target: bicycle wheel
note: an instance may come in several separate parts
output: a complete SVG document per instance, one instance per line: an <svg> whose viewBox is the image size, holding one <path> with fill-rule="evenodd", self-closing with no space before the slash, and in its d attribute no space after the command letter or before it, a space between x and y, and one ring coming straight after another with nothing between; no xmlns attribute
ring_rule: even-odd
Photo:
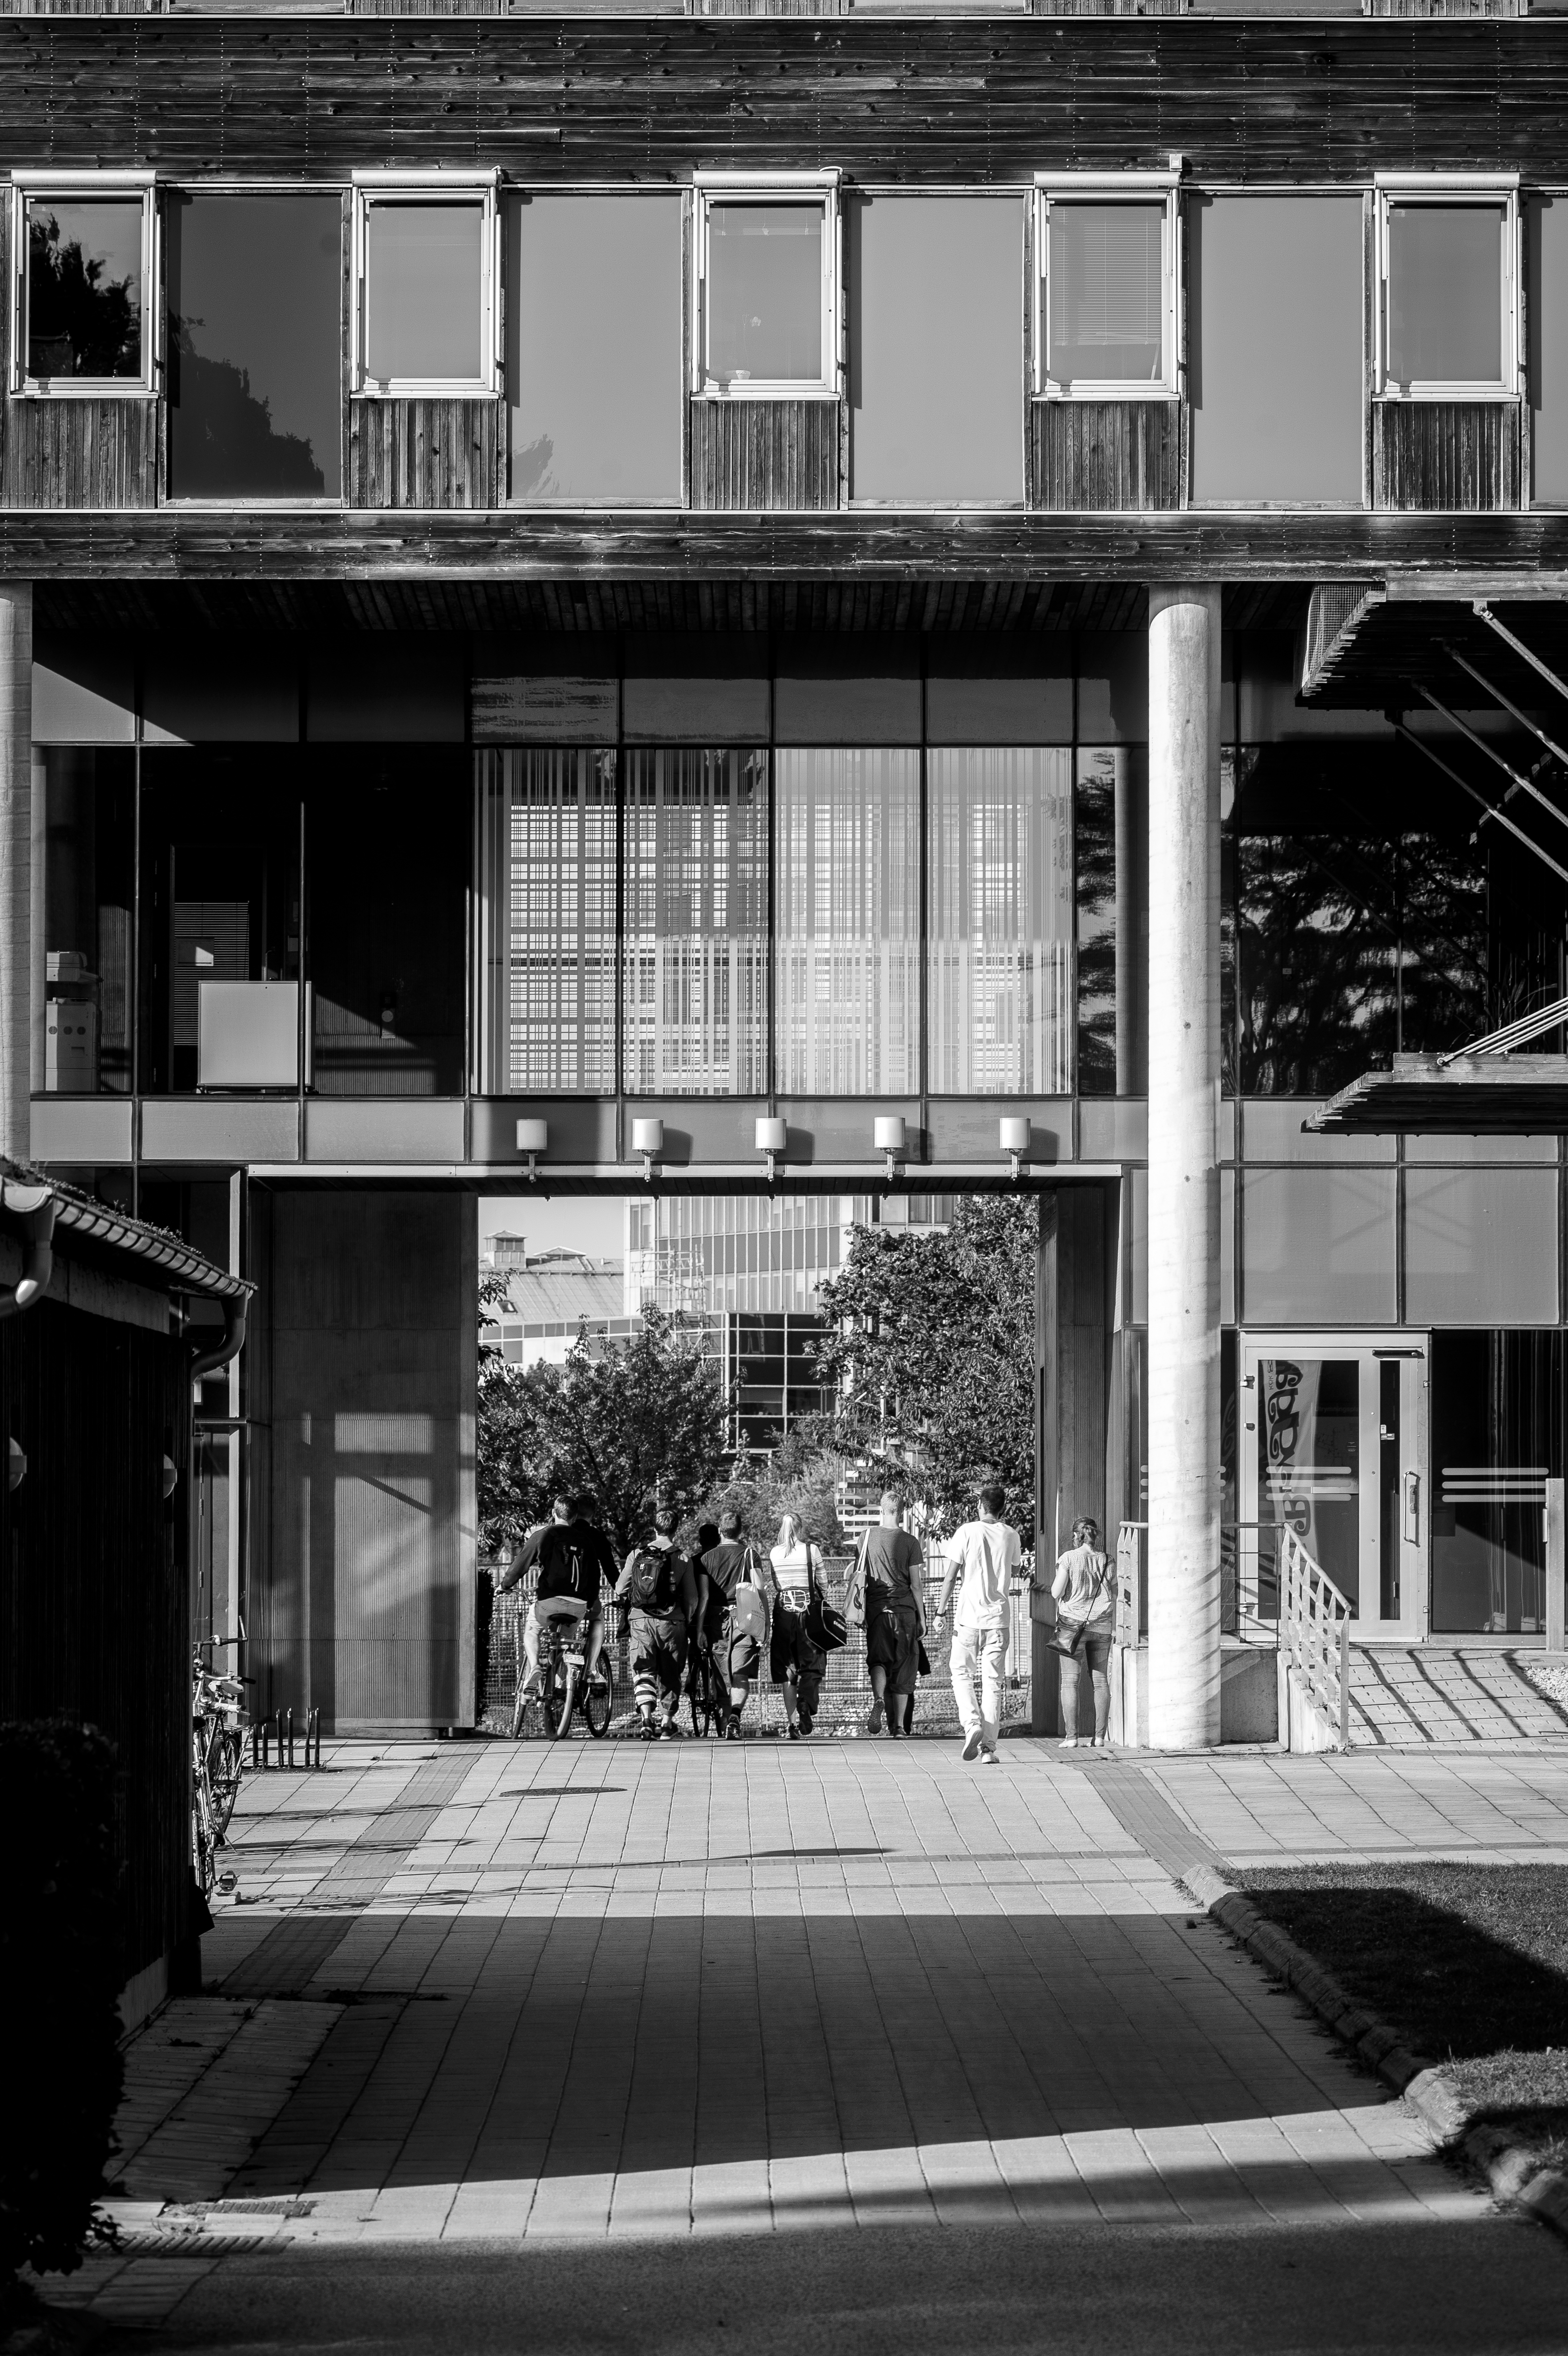
<svg viewBox="0 0 1568 2356"><path fill-rule="evenodd" d="M190 1802L192 1870L204 1901L210 1896L216 1883L216 1850L207 1754L208 1728L199 1722L193 1733L193 1766Z"/></svg>
<svg viewBox="0 0 1568 2356"><path fill-rule="evenodd" d="M218 1845L224 1846L243 1772L243 1739L240 1730L225 1728L219 1733L208 1754L208 1774L214 1829Z"/></svg>
<svg viewBox="0 0 1568 2356"><path fill-rule="evenodd" d="M711 1686L707 1663L699 1654L692 1666L688 1686L688 1697L694 1735L706 1738L712 1727L715 1715Z"/></svg>
<svg viewBox="0 0 1568 2356"><path fill-rule="evenodd" d="M559 1672L559 1684L553 1686L545 1695L544 1710L549 1738L553 1740L560 1740L569 1730L577 1699L577 1671L575 1664L568 1662Z"/></svg>
<svg viewBox="0 0 1568 2356"><path fill-rule="evenodd" d="M594 1739L602 1739L607 1734L613 1708L613 1689L609 1670L602 1655L599 1668L606 1682L603 1688L599 1688L590 1680L581 1696L582 1715L589 1732Z"/></svg>

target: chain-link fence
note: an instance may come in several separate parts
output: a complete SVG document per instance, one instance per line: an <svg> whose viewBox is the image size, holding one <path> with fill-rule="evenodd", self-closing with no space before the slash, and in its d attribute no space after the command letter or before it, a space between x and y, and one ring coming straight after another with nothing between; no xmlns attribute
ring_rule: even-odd
<svg viewBox="0 0 1568 2356"><path fill-rule="evenodd" d="M479 1723L484 1730L509 1735L522 1650L521 1625L534 1591L531 1577L481 1612ZM824 1735L865 1732L872 1695L862 1632L851 1629L847 1645L827 1656L816 1729ZM912 1714L914 1733L956 1735L958 1720L949 1676L949 1633L930 1629L925 1642L932 1673L919 1680ZM1031 1712L1031 1645L1029 1585L1025 1579L1012 1589L1004 1724L1028 1726ZM635 1724L627 1644L615 1612L606 1612L603 1656L613 1687L611 1734L630 1732ZM771 1682L764 1653L743 1719L748 1731L782 1734L786 1720L781 1690ZM823 1558L827 1593L840 1608L854 1557ZM928 1621L940 1587L940 1575L926 1578ZM690 1716L683 1705L681 1722L689 1730Z"/></svg>

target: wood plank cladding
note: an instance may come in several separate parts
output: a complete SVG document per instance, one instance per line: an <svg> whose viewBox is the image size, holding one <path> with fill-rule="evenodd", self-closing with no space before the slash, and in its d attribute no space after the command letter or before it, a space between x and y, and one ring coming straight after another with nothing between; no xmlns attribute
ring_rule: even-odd
<svg viewBox="0 0 1568 2356"><path fill-rule="evenodd" d="M1568 24L1545 16L1518 21L1240 20L1233 16L887 18L219 16L0 17L0 156L12 163L155 165L170 177L197 172L333 178L355 166L492 164L528 183L679 176L720 159L733 168L833 164L859 178L914 185L1021 183L1052 164L1095 169L1164 165L1173 145L1188 155L1189 174L1244 184L1368 179L1374 169L1516 168L1541 178L1560 177L1568 82Z"/></svg>
<svg viewBox="0 0 1568 2356"><path fill-rule="evenodd" d="M821 510L839 505L839 404L835 401L693 400L689 403L690 498L693 509L720 511Z"/></svg>
<svg viewBox="0 0 1568 2356"><path fill-rule="evenodd" d="M1520 423L1518 408L1510 402L1375 402L1372 412L1373 504L1380 509L1412 510L1432 509L1493 512L1516 509L1520 503Z"/></svg>
<svg viewBox="0 0 1568 2356"><path fill-rule="evenodd" d="M501 405L496 399L357 399L349 404L347 502L357 508L403 509L485 509L496 505Z"/></svg>
<svg viewBox="0 0 1568 2356"><path fill-rule="evenodd" d="M888 584L917 610L934 583L986 583L992 604L1005 604L1027 579L1121 584L1208 580L1256 583L1333 577L1381 581L1394 568L1434 576L1495 567L1495 596L1541 595L1542 571L1568 578L1568 511L1375 514L1361 510L1147 513L1130 530L1125 515L1011 510L950 515L879 510L765 517L648 511L606 518L532 509L482 514L429 511L414 533L399 514L162 510L114 516L0 510L0 576L70 584L76 597L94 582L231 582L240 573L254 584L461 583L464 601L493 587L499 569L517 584L555 585L568 616L592 594L607 614L618 614L623 590L645 607L656 590L675 610L694 594L699 609L732 594L741 610L772 594L795 590L808 603L820 587L850 614L865 584ZM368 617L379 613L379 588L355 587Z"/></svg>
<svg viewBox="0 0 1568 2356"><path fill-rule="evenodd" d="M1030 503L1051 511L1157 511L1176 509L1180 500L1180 412L1179 402L1079 402L1060 400L1032 402Z"/></svg>
<svg viewBox="0 0 1568 2356"><path fill-rule="evenodd" d="M132 509L154 507L157 497L158 404L153 398L12 398L5 404L3 496L6 506L34 509Z"/></svg>

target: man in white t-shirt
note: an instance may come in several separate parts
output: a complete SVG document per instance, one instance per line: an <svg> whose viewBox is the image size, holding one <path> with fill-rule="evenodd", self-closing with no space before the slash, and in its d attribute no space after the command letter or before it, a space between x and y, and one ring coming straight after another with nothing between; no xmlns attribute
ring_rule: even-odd
<svg viewBox="0 0 1568 2356"><path fill-rule="evenodd" d="M1008 1635L1010 1580L1022 1558L1019 1533L1002 1518L1006 1499L1001 1483L988 1483L978 1491L978 1518L963 1523L946 1545L946 1574L935 1611L938 1624L944 1621L955 1584L959 1594L954 1616L950 1664L953 1688L964 1730L963 1758L996 1764ZM980 1697L976 1702L976 1677L979 1676Z"/></svg>

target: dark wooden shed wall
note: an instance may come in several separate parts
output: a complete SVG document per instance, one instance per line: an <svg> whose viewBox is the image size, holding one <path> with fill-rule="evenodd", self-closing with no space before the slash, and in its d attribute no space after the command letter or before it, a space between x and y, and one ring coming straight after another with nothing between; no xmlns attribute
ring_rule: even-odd
<svg viewBox="0 0 1568 2356"><path fill-rule="evenodd" d="M28 1456L26 1478L14 1493L0 1481L0 1564L5 1580L4 1641L0 1647L0 1714L10 1719L61 1716L95 1726L116 1744L118 1819L123 1874L120 1925L123 1982L171 1952L190 1930L188 1777L187 1355L180 1340L47 1301L0 1323L0 1414ZM180 1466L180 1482L168 1502L161 1494L165 1451Z"/></svg>

